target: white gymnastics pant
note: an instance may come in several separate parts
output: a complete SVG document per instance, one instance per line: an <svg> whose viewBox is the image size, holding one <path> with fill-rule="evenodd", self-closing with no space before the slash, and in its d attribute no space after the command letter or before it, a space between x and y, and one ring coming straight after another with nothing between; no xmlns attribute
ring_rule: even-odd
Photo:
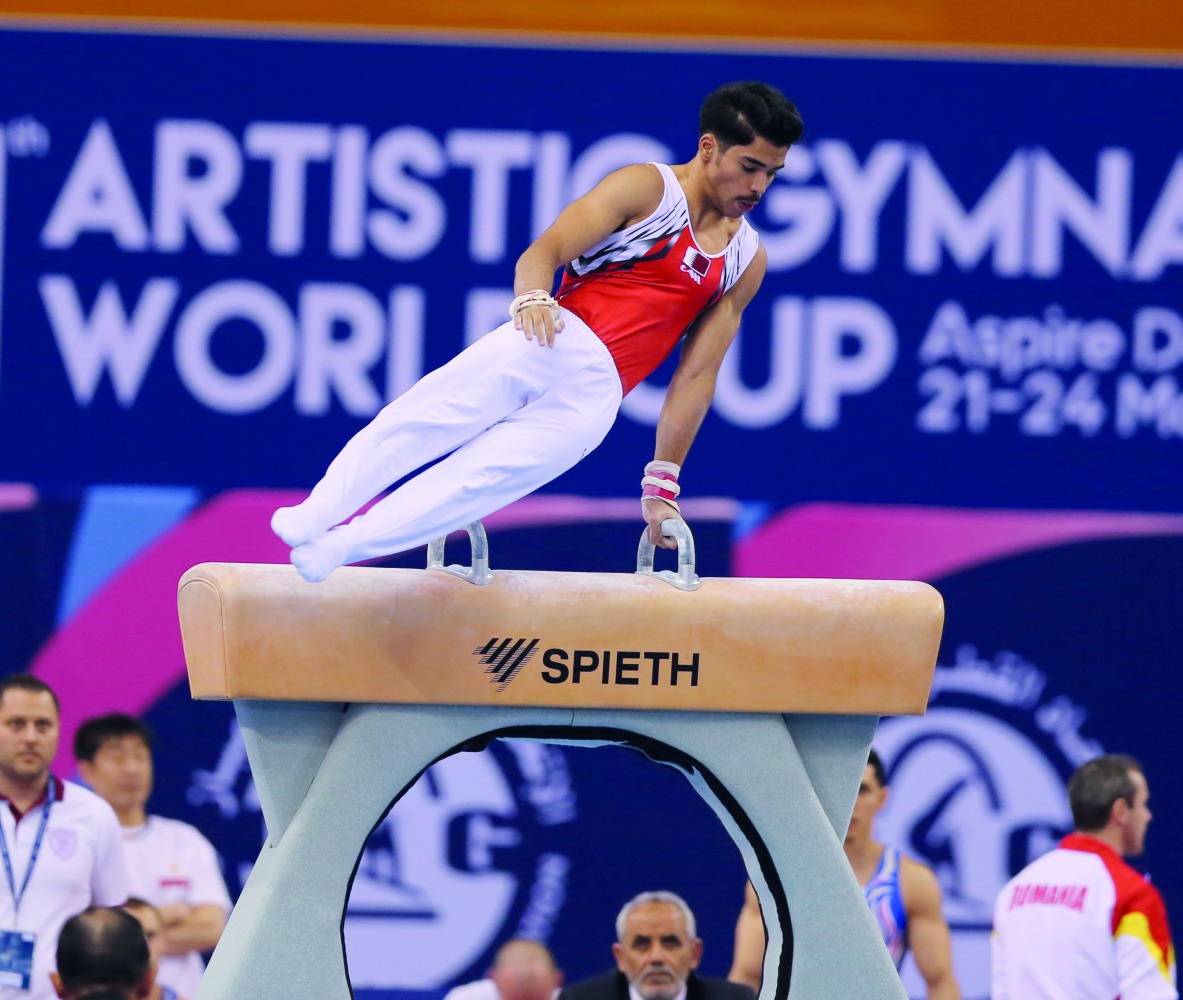
<svg viewBox="0 0 1183 1000"><path fill-rule="evenodd" d="M509 322L489 333L387 405L347 443L303 504L289 510L294 519L281 531L281 510L272 525L294 548L292 561L308 579L322 579L336 566L403 551L442 536L521 498L569 469L603 440L614 421L623 395L619 376L607 347L577 316L563 309L564 328L551 349L529 340ZM380 492L440 456L448 456L418 474L348 524L333 528Z"/></svg>

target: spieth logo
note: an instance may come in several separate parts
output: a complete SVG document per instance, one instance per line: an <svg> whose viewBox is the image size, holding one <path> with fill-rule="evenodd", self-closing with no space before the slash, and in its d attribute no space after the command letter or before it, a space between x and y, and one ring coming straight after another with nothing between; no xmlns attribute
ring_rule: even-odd
<svg viewBox="0 0 1183 1000"><path fill-rule="evenodd" d="M481 961L495 945L514 936L548 940L563 908L572 864L567 854L552 849L562 827L577 820L577 798L562 747L538 743L496 740L483 751L454 754L434 764L403 795L369 837L359 861L345 915L344 940L350 979L354 989L439 991ZM184 818L202 825L242 885L262 844L260 807L236 721L212 769L193 772L188 798L194 810Z"/></svg>
<svg viewBox="0 0 1183 1000"><path fill-rule="evenodd" d="M707 276L712 260L693 247L686 248L686 250L681 267L682 271L688 273L696 283L701 284L702 280Z"/></svg>
<svg viewBox="0 0 1183 1000"><path fill-rule="evenodd" d="M618 686L699 686L700 655L696 652L688 655L667 651L621 651L548 648L543 654L542 680L549 684L585 683ZM539 639L494 637L473 651L497 685L498 692L503 691L535 654L540 643Z"/></svg>
<svg viewBox="0 0 1183 1000"><path fill-rule="evenodd" d="M502 692L534 655L540 642L537 638L532 639L492 638L483 646L473 650L473 655L481 657L479 662L486 666L486 672L492 675L490 680L498 685L497 691Z"/></svg>
<svg viewBox="0 0 1183 1000"><path fill-rule="evenodd" d="M929 711L923 718L894 718L881 723L874 743L884 762L891 794L877 825L877 836L931 866L942 885L945 912L953 934L954 960L965 997L986 998L990 992L989 941L994 900L1005 883L1024 866L1053 847L1073 826L1064 788L1069 775L1081 763L1103 752L1100 746L1079 733L1087 712L1064 697L1046 697L1046 675L1014 653L1000 652L991 660L980 659L974 647L960 647L953 666L937 666ZM923 985L910 962L905 967L905 986L912 995L922 995Z"/></svg>

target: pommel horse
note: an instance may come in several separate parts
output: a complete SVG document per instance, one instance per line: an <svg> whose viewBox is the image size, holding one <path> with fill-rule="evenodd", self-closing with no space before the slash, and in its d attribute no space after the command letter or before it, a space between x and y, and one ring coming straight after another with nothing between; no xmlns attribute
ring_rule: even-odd
<svg viewBox="0 0 1183 1000"><path fill-rule="evenodd" d="M266 823L268 838L197 993L197 1000L347 1000L351 995L343 943L344 911L364 842L392 805L435 760L499 737L597 745L628 744L682 771L736 841L759 899L768 932L761 1000L907 1000L841 846L879 716L925 712L945 613L940 595L926 584L907 582L771 579L699 579L694 572L693 541L682 521L662 525L679 542L678 571L653 572L653 546L642 536L636 574L489 571L484 529L472 524L473 566L444 567L442 539L430 546L428 570L344 567L321 584L308 584L289 566L205 563L190 569L179 582L179 612L193 698L233 699Z"/></svg>

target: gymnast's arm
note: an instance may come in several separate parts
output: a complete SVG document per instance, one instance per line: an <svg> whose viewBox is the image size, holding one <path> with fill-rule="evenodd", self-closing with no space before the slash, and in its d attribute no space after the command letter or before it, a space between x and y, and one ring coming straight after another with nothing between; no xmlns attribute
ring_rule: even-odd
<svg viewBox="0 0 1183 1000"><path fill-rule="evenodd" d="M727 977L730 981L747 985L759 994L763 971L763 963L766 944L766 935L759 903L754 889L749 881L746 886L744 903L736 923L732 966Z"/></svg>
<svg viewBox="0 0 1183 1000"><path fill-rule="evenodd" d="M961 994L953 971L949 929L942 912L940 887L935 876L930 869L907 858L901 858L901 887L907 919L908 939L917 968L926 982L928 1000L960 1000Z"/></svg>
<svg viewBox="0 0 1183 1000"><path fill-rule="evenodd" d="M608 175L589 192L567 206L553 223L519 258L515 270L514 292L517 296L536 289L552 291L556 271L613 233L650 215L659 203L663 193L663 181L656 167L645 164L636 164L619 169ZM541 345L553 346L557 331L553 313L547 305L540 304L523 309L515 319L515 325L524 332L527 339L537 339Z"/></svg>
<svg viewBox="0 0 1183 1000"><path fill-rule="evenodd" d="M760 287L766 271L766 252L761 244L752 261L732 288L702 316L687 336L678 365L666 394L657 427L654 460L682 465L713 399L717 375L723 359L738 329L743 312ZM661 501L643 504L650 540L656 545L675 549L677 541L660 536L660 524L663 519L678 516L674 509Z"/></svg>

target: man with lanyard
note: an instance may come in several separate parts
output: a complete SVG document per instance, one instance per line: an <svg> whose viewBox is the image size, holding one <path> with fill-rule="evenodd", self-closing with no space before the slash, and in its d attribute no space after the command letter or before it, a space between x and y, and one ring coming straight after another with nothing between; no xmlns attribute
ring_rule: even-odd
<svg viewBox="0 0 1183 1000"><path fill-rule="evenodd" d="M0 1000L53 1000L56 994L50 979L59 932L69 917L93 905L117 905L127 897L126 876L119 825L112 808L91 791L52 776L50 768L57 749L59 734L59 705L55 693L40 680L24 673L0 679L0 799L0 852L5 878L0 888Z"/></svg>

